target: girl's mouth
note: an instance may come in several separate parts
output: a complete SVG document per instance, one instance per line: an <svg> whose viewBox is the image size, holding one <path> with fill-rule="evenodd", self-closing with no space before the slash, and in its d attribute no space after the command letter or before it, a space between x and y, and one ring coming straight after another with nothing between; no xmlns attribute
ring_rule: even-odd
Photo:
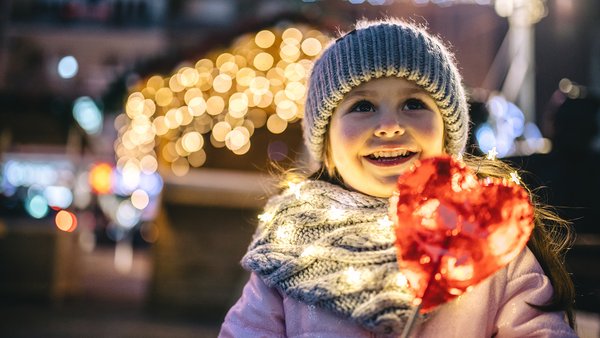
<svg viewBox="0 0 600 338"><path fill-rule="evenodd" d="M378 166L394 166L402 164L411 160L416 154L415 152L411 152L407 150L397 150L395 151L381 151L365 156L366 160L371 163Z"/></svg>

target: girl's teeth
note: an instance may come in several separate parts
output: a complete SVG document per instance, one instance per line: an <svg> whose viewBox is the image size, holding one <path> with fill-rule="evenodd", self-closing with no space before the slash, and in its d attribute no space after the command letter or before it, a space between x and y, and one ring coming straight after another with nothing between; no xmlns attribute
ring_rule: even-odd
<svg viewBox="0 0 600 338"><path fill-rule="evenodd" d="M408 152L409 151L403 150L399 150L401 151L382 151L373 153L374 158L389 157L393 157L406 156Z"/></svg>

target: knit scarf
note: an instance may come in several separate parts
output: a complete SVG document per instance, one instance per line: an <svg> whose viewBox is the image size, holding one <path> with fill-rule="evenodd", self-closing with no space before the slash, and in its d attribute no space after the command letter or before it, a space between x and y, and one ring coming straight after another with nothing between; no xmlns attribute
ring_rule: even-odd
<svg viewBox="0 0 600 338"><path fill-rule="evenodd" d="M258 274L268 286L277 288L288 296L307 304L324 308L359 324L368 330L379 333L401 333L410 312L411 297L406 288L405 280L398 272L396 260L395 238L392 225L387 216L389 202L385 199L378 198L347 190L339 186L322 181L309 181L296 185L269 200L263 214L259 216L259 225L248 251L242 260L243 267Z"/></svg>

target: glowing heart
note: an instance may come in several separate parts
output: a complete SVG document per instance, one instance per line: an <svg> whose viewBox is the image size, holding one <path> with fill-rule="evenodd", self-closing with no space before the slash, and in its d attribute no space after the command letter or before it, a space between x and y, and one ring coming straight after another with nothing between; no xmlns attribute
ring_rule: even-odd
<svg viewBox="0 0 600 338"><path fill-rule="evenodd" d="M506 265L519 254L526 244L533 228L533 210L527 192L517 184L505 179L488 178L479 181L475 174L462 163L448 157L437 157L421 161L413 169L399 177L397 185L398 195L392 196L390 216L395 224L399 268L405 275L417 301L421 301L421 313L427 312L461 294Z"/></svg>

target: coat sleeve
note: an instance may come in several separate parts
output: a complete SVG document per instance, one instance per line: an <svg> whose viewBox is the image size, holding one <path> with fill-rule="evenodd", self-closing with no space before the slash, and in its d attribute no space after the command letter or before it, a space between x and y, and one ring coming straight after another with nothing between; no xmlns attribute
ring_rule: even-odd
<svg viewBox="0 0 600 338"><path fill-rule="evenodd" d="M254 338L265 337L285 337L285 327L283 303L282 297L276 289L268 287L256 274L252 273L249 280L245 286L241 297L233 307L228 312L221 327L218 338L241 337L250 337Z"/></svg>
<svg viewBox="0 0 600 338"><path fill-rule="evenodd" d="M577 337L576 333L572 330L565 320L564 312L542 312L526 304L542 305L548 302L553 293L553 288L548 277L544 273L532 252L526 249L508 267L508 280L505 288L501 306L496 318L497 332L495 336L499 338L510 337Z"/></svg>

